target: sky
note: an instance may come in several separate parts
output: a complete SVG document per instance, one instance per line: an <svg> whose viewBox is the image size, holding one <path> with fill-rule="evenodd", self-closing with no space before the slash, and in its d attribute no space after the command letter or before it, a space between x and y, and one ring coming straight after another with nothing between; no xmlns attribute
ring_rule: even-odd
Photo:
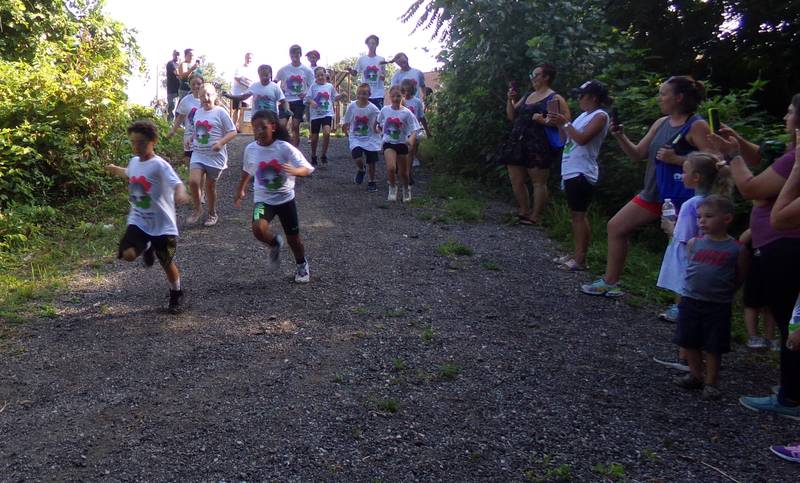
<svg viewBox="0 0 800 483"><path fill-rule="evenodd" d="M246 52L253 52L253 65L270 64L276 70L289 62L288 49L294 42L302 46L304 52L317 49L321 54L320 65L328 65L342 59L367 53L364 39L371 34L379 35L381 41L376 53L388 58L401 51L408 55L410 65L423 71L433 70L438 65L435 58L441 47L431 36L430 32L422 30L412 34L413 21L405 24L398 20L410 4L411 0L393 1L380 0L362 1L344 0L236 1L231 3L215 1L197 0L191 2L162 0L106 0L105 10L111 17L136 30L139 47L147 62L149 75L129 78L127 91L131 101L146 105L155 97L157 88L156 73L163 79L166 62L170 60L173 49L193 48L196 56L204 55L215 64L224 77L232 80L234 70L242 63ZM164 99L165 93L158 83L158 96Z"/></svg>

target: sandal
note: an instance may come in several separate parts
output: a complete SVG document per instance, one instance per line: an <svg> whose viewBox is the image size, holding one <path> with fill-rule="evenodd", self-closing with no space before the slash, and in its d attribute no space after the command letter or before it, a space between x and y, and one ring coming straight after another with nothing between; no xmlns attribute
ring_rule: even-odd
<svg viewBox="0 0 800 483"><path fill-rule="evenodd" d="M518 224L529 226L535 226L539 223L535 221L527 216L523 215L517 215L518 220Z"/></svg>
<svg viewBox="0 0 800 483"><path fill-rule="evenodd" d="M564 255L562 256L556 257L552 259L553 262L560 265L563 264L572 259L571 255Z"/></svg>
<svg viewBox="0 0 800 483"><path fill-rule="evenodd" d="M589 268L587 265L579 265L574 259L570 258L570 259L560 265L560 269L571 272L585 271Z"/></svg>

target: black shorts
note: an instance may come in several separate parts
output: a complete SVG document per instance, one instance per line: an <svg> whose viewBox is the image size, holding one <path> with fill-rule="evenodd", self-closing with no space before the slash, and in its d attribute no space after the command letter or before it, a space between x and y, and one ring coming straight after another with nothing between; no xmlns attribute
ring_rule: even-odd
<svg viewBox="0 0 800 483"><path fill-rule="evenodd" d="M320 132L322 126L332 126L332 117L327 115L327 117L319 118L311 120L311 133L316 134Z"/></svg>
<svg viewBox="0 0 800 483"><path fill-rule="evenodd" d="M299 235L299 220L295 200L293 199L288 202L278 205L271 205L261 202L255 204L253 212L253 222L263 219L270 223L277 214L283 228L287 236Z"/></svg>
<svg viewBox="0 0 800 483"><path fill-rule="evenodd" d="M752 245L749 243L742 249L746 249L750 252L751 260L744 284L743 293L743 303L746 308L762 309L766 304L766 295L764 289L767 285L764 272L760 250L756 249L752 249Z"/></svg>
<svg viewBox="0 0 800 483"><path fill-rule="evenodd" d="M730 351L731 326L731 303L723 303L702 301L683 296L679 305L679 315L673 342L684 348L703 351L714 354L722 354Z"/></svg>
<svg viewBox="0 0 800 483"><path fill-rule="evenodd" d="M573 212L586 212L592 200L594 189L593 185L587 180L585 176L581 174L579 176L564 180L564 188L568 205Z"/></svg>
<svg viewBox="0 0 800 483"><path fill-rule="evenodd" d="M376 106L379 110L383 108L384 106L384 98L369 98L369 102L370 102Z"/></svg>
<svg viewBox="0 0 800 483"><path fill-rule="evenodd" d="M231 108L235 110L239 109L240 107L243 103L244 102L238 99L231 99Z"/></svg>
<svg viewBox="0 0 800 483"><path fill-rule="evenodd" d="M366 158L366 162L370 164L377 163L378 159L378 151L368 151L361 147L355 147L351 152L353 159L357 159L362 157L362 156Z"/></svg>
<svg viewBox="0 0 800 483"><path fill-rule="evenodd" d="M407 143L398 144L392 143L388 143L384 142L382 146L382 150L385 151L388 149L392 149L399 155L407 155L409 151Z"/></svg>
<svg viewBox="0 0 800 483"><path fill-rule="evenodd" d="M123 258L123 252L132 247L136 250L137 257L144 252L147 247L147 243L150 242L155 254L164 269L171 264L175 256L177 243L177 237L174 235L165 235L153 236L146 233L135 225L128 225L125 233L119 243L118 250L118 259Z"/></svg>
<svg viewBox="0 0 800 483"><path fill-rule="evenodd" d="M292 111L287 109L286 110L282 109L279 108L279 119L288 119L292 117Z"/></svg>
<svg viewBox="0 0 800 483"><path fill-rule="evenodd" d="M293 101L289 102L289 108L292 113L293 117L300 122L304 121L303 120L303 116L305 112L305 105L302 100Z"/></svg>

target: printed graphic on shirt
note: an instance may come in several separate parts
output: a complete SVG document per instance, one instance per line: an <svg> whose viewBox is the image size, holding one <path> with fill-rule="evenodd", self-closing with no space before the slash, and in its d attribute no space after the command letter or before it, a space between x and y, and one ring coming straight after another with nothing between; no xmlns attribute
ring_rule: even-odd
<svg viewBox="0 0 800 483"><path fill-rule="evenodd" d="M287 79L286 83L288 90L295 94L299 94L304 91L303 87L304 83L303 76L301 75L292 75Z"/></svg>
<svg viewBox="0 0 800 483"><path fill-rule="evenodd" d="M354 120L354 124L353 131L355 135L360 136L369 136L369 116L355 116Z"/></svg>
<svg viewBox="0 0 800 483"><path fill-rule="evenodd" d="M330 93L323 91L319 91L314 100L318 105L318 109L322 111L328 111L330 107Z"/></svg>
<svg viewBox="0 0 800 483"><path fill-rule="evenodd" d="M129 200L132 205L138 208L145 209L149 209L151 204L150 192L152 185L143 175L138 177L131 177L129 181Z"/></svg>
<svg viewBox="0 0 800 483"><path fill-rule="evenodd" d="M385 130L387 135L393 140L401 141L402 129L403 124L400 118L392 117L386 118L385 126Z"/></svg>
<svg viewBox="0 0 800 483"><path fill-rule="evenodd" d="M256 172L256 178L261 185L271 190L276 190L282 187L286 181L286 177L281 164L278 160L273 159L268 162L264 161L260 161Z"/></svg>
<svg viewBox="0 0 800 483"><path fill-rule="evenodd" d="M378 66L372 65L371 66L367 66L364 72L364 75L366 82L377 82L379 77L379 70Z"/></svg>
<svg viewBox="0 0 800 483"><path fill-rule="evenodd" d="M275 112L277 112L276 106L274 101L270 98L266 96L260 96L256 95L254 98L254 105L255 111L260 110L269 110Z"/></svg>
<svg viewBox="0 0 800 483"><path fill-rule="evenodd" d="M567 155L571 153L576 146L576 144L571 138L566 144L563 149L562 155Z"/></svg>
<svg viewBox="0 0 800 483"><path fill-rule="evenodd" d="M720 251L709 249L703 249L698 251L692 256L692 261L699 263L717 266L724 266L729 258L735 254L729 251Z"/></svg>
<svg viewBox="0 0 800 483"><path fill-rule="evenodd" d="M212 130L211 124L206 120L202 120L204 121L197 122L195 126L195 131L196 137L199 143L203 144L207 144L210 139L211 128Z"/></svg>

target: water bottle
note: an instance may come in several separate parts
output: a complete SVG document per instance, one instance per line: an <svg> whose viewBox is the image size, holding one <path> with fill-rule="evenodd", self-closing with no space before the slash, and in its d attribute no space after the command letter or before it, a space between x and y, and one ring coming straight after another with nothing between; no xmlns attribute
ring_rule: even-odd
<svg viewBox="0 0 800 483"><path fill-rule="evenodd" d="M662 220L666 220L674 223L677 219L677 215L675 207L670 198L666 198L662 206Z"/></svg>
<svg viewBox="0 0 800 483"><path fill-rule="evenodd" d="M798 296L792 313L792 317L789 324L788 329L789 333L791 333L799 329L800 329L800 296Z"/></svg>

